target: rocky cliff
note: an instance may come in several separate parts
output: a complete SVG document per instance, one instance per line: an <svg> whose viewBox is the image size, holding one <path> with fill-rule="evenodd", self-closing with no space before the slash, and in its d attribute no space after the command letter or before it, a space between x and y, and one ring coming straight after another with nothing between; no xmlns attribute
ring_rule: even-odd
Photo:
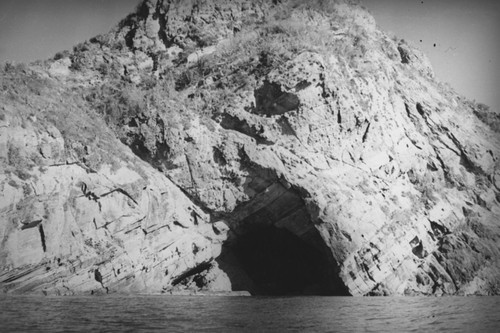
<svg viewBox="0 0 500 333"><path fill-rule="evenodd" d="M360 4L335 1L257 1L147 0L108 34L98 36L50 59L27 66L6 64L1 71L0 148L0 284L4 293L60 294L215 292L246 290L254 294L389 295L499 294L500 290L500 116L456 94L450 87L435 80L428 59L410 44L378 30L373 18Z"/></svg>

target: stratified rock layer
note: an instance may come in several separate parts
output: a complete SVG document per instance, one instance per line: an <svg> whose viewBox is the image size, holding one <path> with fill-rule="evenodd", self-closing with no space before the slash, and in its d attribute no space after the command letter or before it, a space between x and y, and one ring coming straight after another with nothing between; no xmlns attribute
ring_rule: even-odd
<svg viewBox="0 0 500 333"><path fill-rule="evenodd" d="M435 81L429 61L418 50L377 30L374 20L360 5L320 1L303 4L297 1L157 1L145 1L111 33L96 37L48 61L28 66L5 65L1 76L0 155L0 279L3 292L21 293L70 294L123 292L248 291L255 294L401 295L496 294L500 291L500 145L497 116L455 94L449 87Z"/></svg>

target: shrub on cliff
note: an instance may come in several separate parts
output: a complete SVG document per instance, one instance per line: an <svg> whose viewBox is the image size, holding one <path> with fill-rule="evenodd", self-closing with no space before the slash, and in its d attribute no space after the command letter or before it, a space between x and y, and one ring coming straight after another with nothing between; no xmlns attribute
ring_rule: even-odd
<svg viewBox="0 0 500 333"><path fill-rule="evenodd" d="M38 72L32 69L27 65L23 63L16 63L8 62L3 65L3 69L0 73L0 82L3 92L9 94L12 98L19 99L24 99L31 94L40 95L46 91L51 89L53 86L52 82Z"/></svg>
<svg viewBox="0 0 500 333"><path fill-rule="evenodd" d="M485 104L481 103L476 103L478 104L472 105L474 114L484 123L488 125L491 129L498 133L499 131L500 133L500 114L490 110L490 107Z"/></svg>
<svg viewBox="0 0 500 333"><path fill-rule="evenodd" d="M146 93L134 85L120 81L107 81L101 85L92 89L86 97L86 99L103 118L109 125L116 126L123 125L124 120L140 114L145 107L145 95Z"/></svg>

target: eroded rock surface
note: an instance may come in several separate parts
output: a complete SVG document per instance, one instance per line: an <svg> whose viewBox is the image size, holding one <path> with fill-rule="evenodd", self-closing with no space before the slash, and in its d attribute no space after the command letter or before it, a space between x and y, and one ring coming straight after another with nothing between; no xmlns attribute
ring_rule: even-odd
<svg viewBox="0 0 500 333"><path fill-rule="evenodd" d="M338 2L258 1L149 1L145 1L111 33L96 37L45 62L24 66L5 65L2 74L0 148L0 280L3 292L22 293L69 294L122 292L249 291L255 294L393 295L498 294L500 290L500 144L497 114L480 108L435 79L428 59L415 48L378 30L372 17L359 5Z"/></svg>

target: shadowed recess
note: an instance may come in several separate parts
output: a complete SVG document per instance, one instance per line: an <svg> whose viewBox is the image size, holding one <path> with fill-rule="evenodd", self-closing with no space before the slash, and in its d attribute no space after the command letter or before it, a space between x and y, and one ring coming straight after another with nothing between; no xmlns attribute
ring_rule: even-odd
<svg viewBox="0 0 500 333"><path fill-rule="evenodd" d="M251 293L255 295L333 295L337 293L332 280L332 271L325 254L286 230L270 226L257 227L240 237L232 249L243 270L247 273L254 285Z"/></svg>
<svg viewBox="0 0 500 333"><path fill-rule="evenodd" d="M231 238L224 244L222 254L217 260L220 267L227 275L231 281L233 291L247 290L254 295L349 295L343 282L339 277L339 267L330 250L327 246L312 222L302 199L294 189L287 189L277 183L270 186L258 196L251 201L236 209L233 215L243 217L231 223L233 233ZM244 212L252 212L248 215L242 216Z"/></svg>

